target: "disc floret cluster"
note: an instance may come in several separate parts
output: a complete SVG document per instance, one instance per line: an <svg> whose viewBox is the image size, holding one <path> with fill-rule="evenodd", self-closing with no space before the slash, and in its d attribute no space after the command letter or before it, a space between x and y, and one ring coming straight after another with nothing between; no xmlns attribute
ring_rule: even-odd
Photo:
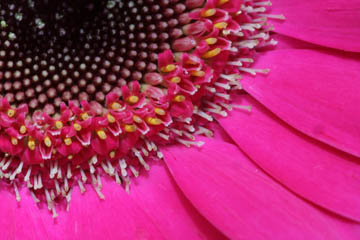
<svg viewBox="0 0 360 240"><path fill-rule="evenodd" d="M56 216L55 205L64 200L70 203L72 188L77 185L85 193L86 183L91 183L101 199L105 197L101 192L101 174L106 173L128 190L131 177L138 177L141 171L150 169L148 161L162 159L161 146L176 143L188 146L200 146L204 143L196 141L195 135L200 134L212 137L211 124L215 117L224 116L234 108L250 110L249 106L232 105L231 94L241 91L241 78L246 74L268 73L268 69L257 69L250 67L256 58L256 50L271 47L277 43L270 36L272 26L267 23L267 18L283 18L268 13L269 1L255 0L189 0L185 1L171 0L163 0L158 4L150 0L142 2L150 9L158 7L165 10L162 14L176 17L172 28L166 27L159 28L165 33L177 37L169 38L160 34L166 40L154 47L153 52L157 57L143 63L147 67L130 71L127 80L115 74L114 79L122 78L118 85L109 85L109 90L105 92L103 101L91 101L91 97L76 99L54 105L55 111L35 111L26 104L15 104L6 97L2 98L0 108L0 150L3 154L0 163L0 177L12 184L19 200L18 186L25 182L36 202L46 201L51 212ZM111 8L121 7L122 1L108 1ZM128 1L128 8L138 10L135 3ZM156 68L151 64L155 58Z"/></svg>

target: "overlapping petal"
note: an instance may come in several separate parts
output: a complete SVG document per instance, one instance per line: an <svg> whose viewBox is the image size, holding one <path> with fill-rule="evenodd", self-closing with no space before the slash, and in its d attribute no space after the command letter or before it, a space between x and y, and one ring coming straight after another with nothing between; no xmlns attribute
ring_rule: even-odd
<svg viewBox="0 0 360 240"><path fill-rule="evenodd" d="M350 155L334 149L327 145L319 142L301 133L290 127L250 97L238 97L234 98L234 104L243 104L250 105L254 108L251 113L236 110L232 111L228 118L224 118L218 119L221 125L240 147L245 153L261 167L280 182L303 197L333 211L360 222L360 163L357 158Z"/></svg>
<svg viewBox="0 0 360 240"><path fill-rule="evenodd" d="M360 156L360 108L356 103L360 103L360 63L356 54L342 55L335 52L325 52L310 50L289 50L274 50L261 56L258 60L256 67L260 68L264 67L272 69L269 74L252 78L248 77L243 80L243 85L247 92L288 123L301 131L333 146L356 156Z"/></svg>
<svg viewBox="0 0 360 240"><path fill-rule="evenodd" d="M360 232L360 228L357 224L329 215L298 198L265 174L248 160L236 146L222 141L203 139L207 142L202 149L179 147L179 146L167 148L165 152L165 160L174 178L185 194L199 211L214 225L232 239L273 239L275 235L277 239L356 239Z"/></svg>
<svg viewBox="0 0 360 240"><path fill-rule="evenodd" d="M347 51L360 52L360 9L359 11L360 0L354 0L343 1L333 0L314 0L310 1L284 0L273 0L272 11L277 14L282 12L286 17L286 21L275 21L271 22L275 25L275 31L282 34L324 46L335 48Z"/></svg>
<svg viewBox="0 0 360 240"><path fill-rule="evenodd" d="M7 229L5 239L97 239L101 238L112 239L182 239L186 236L192 239L222 239L226 238L204 218L196 210L185 197L169 174L163 163L152 164L152 171L148 175L144 174L132 182L130 195L127 193L112 180L107 177L102 181L103 191L106 201L101 201L91 187L87 186L86 202L77 187L73 192L69 212L65 212L65 207L57 206L60 217L56 219L52 219L45 204L36 205L26 189L20 191L22 201L17 204L12 194L8 192L8 187L3 183L1 187L3 197L0 206L0 211L7 217L0 218L0 229Z"/></svg>
<svg viewBox="0 0 360 240"><path fill-rule="evenodd" d="M163 162L151 165L151 170L147 176L140 176L138 180L134 180L129 195L152 219L155 224L167 239L182 239L186 236L187 239L211 239L218 240L226 238L198 213L198 212L185 197L170 175Z"/></svg>
<svg viewBox="0 0 360 240"><path fill-rule="evenodd" d="M14 197L7 189L1 190L2 199L0 205L0 210L2 217L0 219L0 228L3 229L1 238L6 239L165 239L166 237L160 231L158 227L151 217L133 200L128 195L124 190L117 186L116 182L110 181L103 185L103 192L106 196L106 201L101 201L92 189L88 189L86 197L81 195L78 188L74 189L72 197L70 210L67 213L64 208L58 210L60 212L60 217L54 220L49 213L47 208L44 204L37 206L26 189L21 192L22 199L20 203L14 202Z"/></svg>

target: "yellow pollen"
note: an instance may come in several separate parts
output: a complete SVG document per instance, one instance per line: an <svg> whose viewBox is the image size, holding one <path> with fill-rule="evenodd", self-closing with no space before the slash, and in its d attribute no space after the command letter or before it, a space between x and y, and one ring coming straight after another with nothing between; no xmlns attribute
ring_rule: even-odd
<svg viewBox="0 0 360 240"><path fill-rule="evenodd" d="M185 101L186 97L182 95L178 95L174 97L174 101L177 102L181 102Z"/></svg>
<svg viewBox="0 0 360 240"><path fill-rule="evenodd" d="M65 138L64 141L65 145L69 146L70 144L71 146L72 142L71 138Z"/></svg>
<svg viewBox="0 0 360 240"><path fill-rule="evenodd" d="M209 51L205 53L202 57L206 59L208 59L216 56L221 52L221 48L216 48L214 49Z"/></svg>
<svg viewBox="0 0 360 240"><path fill-rule="evenodd" d="M202 12L201 15L203 17L210 17L215 15L216 13L216 9L212 8L214 9L209 9Z"/></svg>
<svg viewBox="0 0 360 240"><path fill-rule="evenodd" d="M218 1L217 6L220 6L229 2L229 0L219 0L219 3Z"/></svg>
<svg viewBox="0 0 360 240"><path fill-rule="evenodd" d="M115 102L111 104L111 108L114 110L118 110L122 108L121 104L117 103L119 102Z"/></svg>
<svg viewBox="0 0 360 240"><path fill-rule="evenodd" d="M81 131L82 129L81 125L77 123L76 123L73 125L75 130L77 131Z"/></svg>
<svg viewBox="0 0 360 240"><path fill-rule="evenodd" d="M50 138L47 136L46 138L45 136L44 142L47 147L51 147L52 143Z"/></svg>
<svg viewBox="0 0 360 240"><path fill-rule="evenodd" d="M13 145L17 145L18 143L18 141L15 137L11 137L11 142Z"/></svg>
<svg viewBox="0 0 360 240"><path fill-rule="evenodd" d="M137 115L133 115L133 120L137 123L142 123L142 119L138 116Z"/></svg>
<svg viewBox="0 0 360 240"><path fill-rule="evenodd" d="M56 154L57 152L58 151L54 148L52 151L52 154Z"/></svg>
<svg viewBox="0 0 360 240"><path fill-rule="evenodd" d="M201 77L205 76L205 72L203 71L192 71L191 74L191 76L197 77Z"/></svg>
<svg viewBox="0 0 360 240"><path fill-rule="evenodd" d="M176 84L181 82L181 78L177 76L172 78L171 79L170 81L174 83L176 83Z"/></svg>
<svg viewBox="0 0 360 240"><path fill-rule="evenodd" d="M135 132L137 128L136 125L132 125L134 124L130 125L126 125L124 126L124 130L127 132Z"/></svg>
<svg viewBox="0 0 360 240"><path fill-rule="evenodd" d="M210 37L212 38L208 38L204 40L210 45L216 44L218 40L216 39L218 38L214 38Z"/></svg>
<svg viewBox="0 0 360 240"><path fill-rule="evenodd" d="M176 65L172 64L168 64L167 66L161 68L161 71L167 73L174 71L176 69Z"/></svg>
<svg viewBox="0 0 360 240"><path fill-rule="evenodd" d="M25 134L27 130L28 129L24 126L26 125L21 125L20 130L19 130L21 134Z"/></svg>
<svg viewBox="0 0 360 240"><path fill-rule="evenodd" d="M129 96L127 99L127 102L130 104L135 104L139 101L139 97L134 95L131 95L133 96Z"/></svg>
<svg viewBox="0 0 360 240"><path fill-rule="evenodd" d="M111 151L109 155L111 157L109 158L114 158L115 156L115 151Z"/></svg>
<svg viewBox="0 0 360 240"><path fill-rule="evenodd" d="M55 126L57 129L61 129L63 127L63 123L61 121L57 121L55 122Z"/></svg>
<svg viewBox="0 0 360 240"><path fill-rule="evenodd" d="M108 137L107 136L104 130L97 130L96 132L99 138L103 140L104 140Z"/></svg>
<svg viewBox="0 0 360 240"><path fill-rule="evenodd" d="M30 150L34 150L36 146L35 142L30 136L28 142L28 147Z"/></svg>
<svg viewBox="0 0 360 240"><path fill-rule="evenodd" d="M225 22L221 22L217 23L213 26L216 28L220 29L224 29L229 25Z"/></svg>
<svg viewBox="0 0 360 240"><path fill-rule="evenodd" d="M110 114L108 114L107 117L109 123L113 123L116 122L116 121L115 117Z"/></svg>
<svg viewBox="0 0 360 240"><path fill-rule="evenodd" d="M15 115L16 111L14 109L10 109L7 111L7 115L10 117L13 117Z"/></svg>
<svg viewBox="0 0 360 240"><path fill-rule="evenodd" d="M151 125L158 125L162 124L162 120L158 118L148 117L147 119L146 117L146 122Z"/></svg>
<svg viewBox="0 0 360 240"><path fill-rule="evenodd" d="M73 159L73 155L69 155L67 158L70 160Z"/></svg>
<svg viewBox="0 0 360 240"><path fill-rule="evenodd" d="M166 114L165 110L164 110L160 108L155 108L154 110L156 114L160 115L161 116L167 115Z"/></svg>
<svg viewBox="0 0 360 240"><path fill-rule="evenodd" d="M80 115L81 117L81 119L85 121L85 120L89 119L89 116L87 112L85 112Z"/></svg>

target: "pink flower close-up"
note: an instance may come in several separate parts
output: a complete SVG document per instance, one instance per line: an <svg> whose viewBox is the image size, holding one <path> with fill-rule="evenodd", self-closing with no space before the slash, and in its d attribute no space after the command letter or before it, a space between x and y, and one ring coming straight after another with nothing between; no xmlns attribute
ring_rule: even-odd
<svg viewBox="0 0 360 240"><path fill-rule="evenodd" d="M0 0L0 219L1 239L217 239L266 240L359 240L360 234L360 0L337 1L332 0L93 0Z"/></svg>

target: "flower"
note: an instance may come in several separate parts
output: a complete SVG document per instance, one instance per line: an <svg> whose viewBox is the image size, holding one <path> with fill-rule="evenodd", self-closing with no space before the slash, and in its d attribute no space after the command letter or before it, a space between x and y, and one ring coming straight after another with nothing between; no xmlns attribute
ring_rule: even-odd
<svg viewBox="0 0 360 240"><path fill-rule="evenodd" d="M34 98L30 87L30 115L27 107L9 105L10 101L22 101L24 94L11 92L11 76L19 76L18 72L4 71L6 97L1 101L1 149L4 153L1 163L2 190L12 189L20 203L13 202L11 191L2 191L1 211L5 217L0 222L3 229L8 229L5 238L83 238L168 239L224 239L356 239L360 234L359 223L359 165L358 110L354 104L359 100L357 79L359 75L358 42L352 40L358 36L359 28L353 28L348 23L359 18L355 0L344 3L317 1L313 3L274 1L273 13L285 13L288 21L282 22L283 16L269 12L270 1L188 0L184 3L176 1L162 1L158 4L151 0L135 2L108 1L105 10L99 1L81 8L82 1L66 2L49 10L49 16L60 11L97 17L95 9L103 9L111 24L114 17L111 9L124 10L124 22L132 21L127 15L136 16L140 5L145 4L143 11L159 12L154 17L159 20L165 16L187 12L174 20L182 21L184 36L175 28L170 29L176 37L171 46L164 41L158 56L156 73L151 62L137 65L149 64L143 78L139 67L132 72L128 69L132 64L125 60L125 71L115 64L108 76L109 82L102 84L103 78L84 74L103 89L99 92L92 83L86 86L88 92L66 105L59 100L47 102L46 97ZM14 33L14 27L7 18L0 23L3 29L4 47L17 48L23 41L21 29ZM39 13L35 21L35 39L42 39L46 15ZM18 4L4 3L19 22L24 18ZM29 9L47 9L48 1L30 2ZM64 25L70 28L61 29L54 25L60 37L66 37L66 31L74 32L74 25ZM60 82L57 92L63 92L62 101L73 98ZM124 78L118 81L120 88L111 89L110 83L120 75ZM99 47L98 42L88 35L95 48L104 53L105 46ZM101 35L95 34L95 39L107 43L107 34ZM66 50L64 60L75 58L72 51ZM90 69L96 69L101 58L95 57ZM57 216L56 208L62 216L52 221L49 211ZM157 27L165 33L165 23L160 21ZM2 55L15 55L14 51L5 49ZM14 60L7 60L5 69L11 68ZM70 90L75 95L81 92L73 85ZM44 106L44 112L35 111L41 102ZM148 47L155 50L161 45L156 42ZM151 32L148 37L154 42L157 35ZM316 20L318 29L307 27ZM64 71L74 69L74 63L70 63ZM73 78L66 78L65 84L72 85ZM29 190L21 187L22 180L27 183ZM110 66L112 62L102 61L103 67ZM279 46L271 51L276 43L272 38L279 40ZM275 23L275 33L267 21ZM51 63L50 52L43 55ZM89 185L84 183L92 183L94 191L88 191ZM41 74L45 78L49 72L42 69ZM130 23L129 29L142 26ZM33 74L32 79L35 83L39 76ZM67 19L55 14L56 20ZM2 11L3 18L8 17L7 11ZM117 183L123 185L126 191L117 187ZM125 82L129 76L136 81ZM52 89L48 97L55 95ZM69 212L63 214L65 206ZM48 62L40 62L46 67ZM160 38L167 39L163 33Z"/></svg>

